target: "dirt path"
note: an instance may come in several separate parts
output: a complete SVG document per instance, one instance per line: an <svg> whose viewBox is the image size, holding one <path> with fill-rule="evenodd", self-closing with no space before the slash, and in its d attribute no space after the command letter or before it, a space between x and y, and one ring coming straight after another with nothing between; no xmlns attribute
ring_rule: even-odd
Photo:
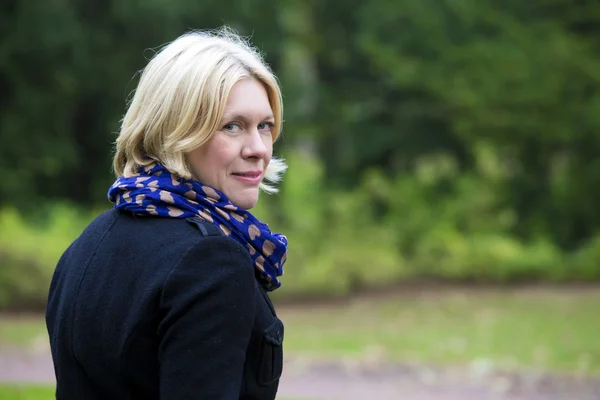
<svg viewBox="0 0 600 400"><path fill-rule="evenodd" d="M286 363L285 371L280 384L279 398L293 398L339 400L477 400L600 400L600 381L586 381L573 378L557 378L542 374L505 374L489 371L483 367L441 370L432 368L408 366L367 367L334 362L309 362L299 357L289 357ZM27 352L3 350L0 354L0 382L54 383L54 377L50 355L47 350L40 349Z"/></svg>
<svg viewBox="0 0 600 400"><path fill-rule="evenodd" d="M299 362L291 360L288 364L288 369L285 377L282 381L281 395L290 396L303 396L307 398L317 398L355 400L391 400L395 399L410 400L600 400L600 381L561 377L554 377L546 374L526 373L519 374L495 372L487 369L484 365L475 365L469 368L443 369L402 365L365 368L335 362L303 365Z"/></svg>

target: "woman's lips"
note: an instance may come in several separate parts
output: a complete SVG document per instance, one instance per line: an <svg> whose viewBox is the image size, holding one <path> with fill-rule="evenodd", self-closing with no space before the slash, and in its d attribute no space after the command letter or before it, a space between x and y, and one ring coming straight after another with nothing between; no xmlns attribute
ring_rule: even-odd
<svg viewBox="0 0 600 400"><path fill-rule="evenodd" d="M248 172L244 172L234 173L232 174L237 180L248 183L254 184L259 183L262 179L262 172L260 171L246 171Z"/></svg>

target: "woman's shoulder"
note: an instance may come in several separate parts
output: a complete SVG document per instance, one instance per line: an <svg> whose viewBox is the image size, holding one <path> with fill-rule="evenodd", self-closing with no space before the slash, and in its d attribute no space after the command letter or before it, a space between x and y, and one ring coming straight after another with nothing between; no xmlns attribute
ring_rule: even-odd
<svg viewBox="0 0 600 400"><path fill-rule="evenodd" d="M173 218L153 216L139 216L126 211L111 209L100 214L88 227L88 236L96 236L103 233L107 235L106 239L114 243L126 244L132 248L161 249L166 252L174 251L178 253L207 241L203 239L209 238L212 247L216 250L221 247L234 248L238 251L245 250L242 245L232 238L227 236L214 224L198 218Z"/></svg>
<svg viewBox="0 0 600 400"><path fill-rule="evenodd" d="M197 269L206 269L205 273L212 274L212 263L232 262L251 265L251 260L247 250L234 239L223 234L216 225L199 219L173 218L135 215L129 212L113 209L104 212L96 217L73 244L70 251L71 257L80 258L92 254L101 254L96 261L106 265L108 260L112 268L119 269L125 263L130 271L138 264L141 270L149 269L157 273L161 271L168 274L170 270L188 261Z"/></svg>
<svg viewBox="0 0 600 400"><path fill-rule="evenodd" d="M220 230L212 224L202 221L183 218L175 218L145 215L136 215L126 211L121 211L114 209L105 213L98 218L114 221L112 236L117 237L122 236L124 241L135 240L141 242L163 243L166 246L179 248L192 246L201 241L203 237L220 235Z"/></svg>

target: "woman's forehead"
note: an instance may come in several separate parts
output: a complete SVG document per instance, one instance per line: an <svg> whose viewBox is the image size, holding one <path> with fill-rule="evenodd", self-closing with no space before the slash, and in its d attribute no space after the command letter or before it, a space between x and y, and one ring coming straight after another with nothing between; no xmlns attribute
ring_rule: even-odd
<svg viewBox="0 0 600 400"><path fill-rule="evenodd" d="M262 119L273 119L274 117L268 94L263 84L255 79L245 79L236 83L232 88L228 96L224 112L224 117L232 118L233 117L258 117Z"/></svg>

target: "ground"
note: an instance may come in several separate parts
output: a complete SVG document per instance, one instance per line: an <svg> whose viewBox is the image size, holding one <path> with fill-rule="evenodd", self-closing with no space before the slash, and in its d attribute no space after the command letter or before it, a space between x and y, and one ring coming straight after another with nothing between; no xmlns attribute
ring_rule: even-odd
<svg viewBox="0 0 600 400"><path fill-rule="evenodd" d="M281 381L278 399L415 400L600 400L600 341L596 340L600 327L596 309L600 298L600 288L521 290L441 290L437 289L389 297L361 299L333 304L282 305L279 316L286 322L286 349L285 370ZM41 317L4 317L0 321L0 383L53 384L55 378ZM24 398L8 395L10 400ZM26 397L39 400L45 397Z"/></svg>
<svg viewBox="0 0 600 400"><path fill-rule="evenodd" d="M278 398L288 399L392 400L396 399L409 400L594 400L600 399L600 381L583 380L533 373L505 374L486 371L484 366L472 366L468 368L442 369L422 366L392 365L374 367L370 366L350 365L338 361L322 362L305 361L300 357L290 357L286 364L285 372L282 378ZM25 351L4 352L0 357L0 383L19 383L53 384L54 378L50 356L47 351L39 349L38 351Z"/></svg>

